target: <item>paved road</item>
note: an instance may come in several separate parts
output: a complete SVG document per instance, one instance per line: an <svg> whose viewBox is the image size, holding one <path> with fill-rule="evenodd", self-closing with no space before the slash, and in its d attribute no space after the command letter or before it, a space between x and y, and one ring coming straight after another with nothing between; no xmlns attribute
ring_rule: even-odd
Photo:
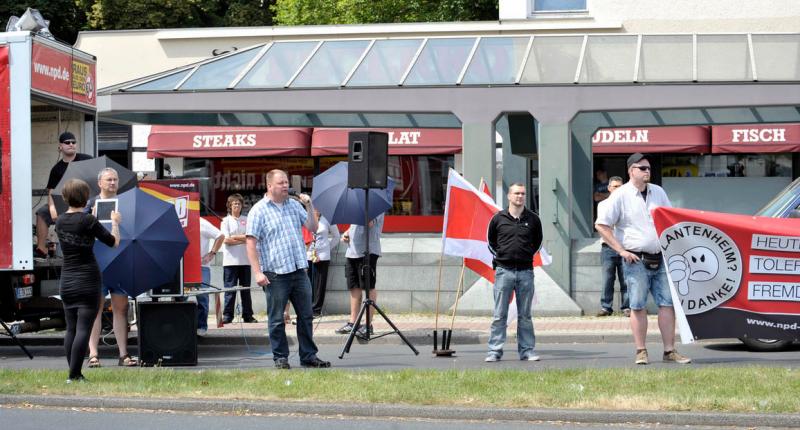
<svg viewBox="0 0 800 430"><path fill-rule="evenodd" d="M334 368L349 370L392 370L412 368L423 369L448 369L489 368L512 369L597 368L616 368L633 367L633 344L604 343L592 344L581 343L561 344L550 343L537 345L537 351L543 359L539 362L522 362L518 360L515 343L507 345L504 360L497 363L484 363L485 346L477 344L453 345L457 356L446 358L431 357L431 346L419 346L420 355L416 356L404 345L384 344L354 344L350 353L340 360L341 345L321 344L319 356L332 362ZM679 350L694 359L693 367L736 366L759 365L789 367L800 367L800 346L796 346L788 351L774 353L757 353L748 351L737 341L724 342L706 342L679 346ZM271 368L272 360L266 345L262 343L255 345L199 345L199 362L197 367L186 367L186 369ZM42 368L67 369L62 348L55 346L29 346L36 359L29 360L18 347L10 346L0 346L0 366L7 368ZM648 347L651 357L651 368L676 368L684 366L660 362L662 347L657 343L650 343ZM101 360L105 366L116 366L116 348L102 347ZM298 366L297 347L292 345L290 363ZM89 379L91 370L86 368ZM133 354L137 348L131 347Z"/></svg>
<svg viewBox="0 0 800 430"><path fill-rule="evenodd" d="M267 428L302 430L316 430L329 426L358 430L408 429L413 430L496 430L499 424L504 429L532 429L551 430L649 428L669 430L686 429L686 426L668 426L657 424L584 424L569 422L537 422L505 421L501 423L492 420L482 421L463 421L395 418L377 419L372 418L326 417L299 415L248 415L168 412L154 413L147 411L114 411L98 409L55 408L32 407L28 408L0 407L0 422L14 423L14 430L38 430L43 429L76 430L108 429L121 430L162 429L167 428L216 429L259 430ZM717 429L737 427L704 427L692 426L693 429Z"/></svg>

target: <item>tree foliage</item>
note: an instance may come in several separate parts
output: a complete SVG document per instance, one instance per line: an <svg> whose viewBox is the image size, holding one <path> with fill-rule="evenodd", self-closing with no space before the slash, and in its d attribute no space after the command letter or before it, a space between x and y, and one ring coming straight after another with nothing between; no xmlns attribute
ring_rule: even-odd
<svg viewBox="0 0 800 430"><path fill-rule="evenodd" d="M251 0L75 0L86 12L89 29L131 29L248 26L272 25L271 1Z"/></svg>
<svg viewBox="0 0 800 430"><path fill-rule="evenodd" d="M239 26L302 25L421 22L465 21L498 20L498 0L5 0L0 3L0 18L21 15L27 7L39 9L45 18L50 20L50 31L58 38L70 44L75 42L78 32L82 30L102 30Z"/></svg>
<svg viewBox="0 0 800 430"><path fill-rule="evenodd" d="M378 23L427 22L498 20L498 0L277 0L273 7L275 23L281 25L310 25Z"/></svg>

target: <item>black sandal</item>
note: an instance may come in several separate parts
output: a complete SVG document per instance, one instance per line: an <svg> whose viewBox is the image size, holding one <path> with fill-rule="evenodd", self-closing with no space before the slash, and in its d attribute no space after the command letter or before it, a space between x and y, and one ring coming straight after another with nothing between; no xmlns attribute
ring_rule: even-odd
<svg viewBox="0 0 800 430"><path fill-rule="evenodd" d="M128 354L125 355L119 358L118 365L118 366L127 367L135 367L139 365L138 361L137 359L132 357Z"/></svg>

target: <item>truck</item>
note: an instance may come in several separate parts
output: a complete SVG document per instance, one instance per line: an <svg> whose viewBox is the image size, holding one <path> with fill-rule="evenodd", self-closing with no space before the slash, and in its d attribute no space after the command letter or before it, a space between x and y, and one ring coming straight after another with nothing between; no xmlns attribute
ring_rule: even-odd
<svg viewBox="0 0 800 430"><path fill-rule="evenodd" d="M96 87L96 57L43 35L26 31L0 32L0 321L7 330L16 333L64 326L62 305L58 298L61 260L57 255L34 259L35 210L48 202L46 184L51 167L60 159L57 142L60 133L70 130L77 138L80 152L97 156Z"/></svg>

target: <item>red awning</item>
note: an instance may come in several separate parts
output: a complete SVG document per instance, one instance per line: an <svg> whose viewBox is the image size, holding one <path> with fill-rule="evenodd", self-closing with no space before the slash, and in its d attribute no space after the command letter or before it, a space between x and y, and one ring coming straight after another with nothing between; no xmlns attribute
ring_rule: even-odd
<svg viewBox="0 0 800 430"><path fill-rule="evenodd" d="M353 131L374 131L387 132L389 136L389 155L418 155L451 154L460 153L462 149L462 136L461 129L402 129L396 128L362 129L315 128L312 135L311 156L323 156L346 155L348 151L348 132Z"/></svg>
<svg viewBox="0 0 800 430"><path fill-rule="evenodd" d="M173 157L209 158L236 157L285 156L310 156L311 128L247 127L212 127L190 126L152 126L148 139L148 158Z"/></svg>
<svg viewBox="0 0 800 430"><path fill-rule="evenodd" d="M791 124L776 124L712 126L712 153L777 153L800 152L800 124L795 123Z"/></svg>
<svg viewBox="0 0 800 430"><path fill-rule="evenodd" d="M677 126L672 127L613 128L599 129L592 138L592 149L595 154L620 154L637 152L648 153L711 153L709 126Z"/></svg>

